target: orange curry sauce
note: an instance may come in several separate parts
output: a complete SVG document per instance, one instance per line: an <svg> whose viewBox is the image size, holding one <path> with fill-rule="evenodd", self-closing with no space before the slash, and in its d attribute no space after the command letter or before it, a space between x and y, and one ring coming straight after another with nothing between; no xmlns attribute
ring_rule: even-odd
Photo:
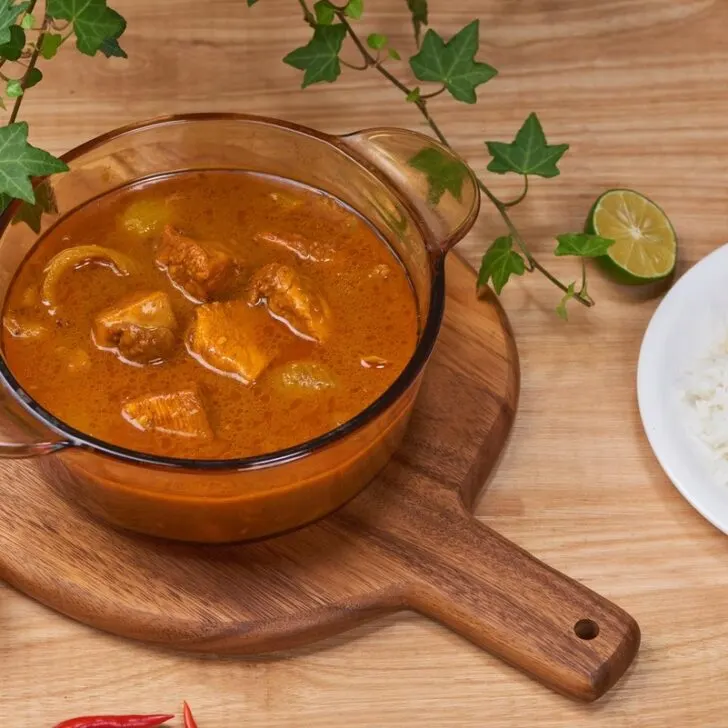
<svg viewBox="0 0 728 728"><path fill-rule="evenodd" d="M300 444L332 429L363 410L392 384L413 354L418 335L417 307L407 274L388 246L360 216L329 196L286 180L244 172L209 171L174 174L110 193L92 201L63 219L37 243L18 271L6 298L2 343L7 364L24 389L57 418L80 431L110 443L143 452L179 458L234 458L261 454Z"/></svg>

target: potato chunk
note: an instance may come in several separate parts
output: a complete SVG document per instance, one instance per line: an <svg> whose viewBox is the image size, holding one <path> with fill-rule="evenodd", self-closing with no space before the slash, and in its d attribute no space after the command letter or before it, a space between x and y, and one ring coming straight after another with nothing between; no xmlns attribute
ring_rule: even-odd
<svg viewBox="0 0 728 728"><path fill-rule="evenodd" d="M321 343L327 338L330 331L331 312L327 303L309 280L289 266L276 263L271 263L259 269L253 276L250 282L248 292L248 302L253 306L265 300L268 309L273 316L285 322L296 333L304 337Z"/></svg>
<svg viewBox="0 0 728 728"><path fill-rule="evenodd" d="M100 348L114 350L124 359L139 363L148 363L162 359L174 349L178 324L166 293L158 291L151 293L138 293L125 297L114 306L101 312L95 319L93 331L94 341Z"/></svg>
<svg viewBox="0 0 728 728"><path fill-rule="evenodd" d="M127 207L120 217L121 226L128 232L143 237L162 233L164 226L170 222L172 211L165 201L142 199L133 202Z"/></svg>
<svg viewBox="0 0 728 728"><path fill-rule="evenodd" d="M336 386L336 380L326 367L316 362L308 361L291 361L279 367L271 373L271 383L278 393L289 396L301 396L314 395L329 390L333 390Z"/></svg>
<svg viewBox="0 0 728 728"><path fill-rule="evenodd" d="M204 305L197 308L187 336L188 351L199 361L212 370L234 378L246 384L254 383L277 354L265 332L267 319L262 311L250 307L243 301L218 302Z"/></svg>
<svg viewBox="0 0 728 728"><path fill-rule="evenodd" d="M12 312L6 314L3 320L3 324L8 333L15 338L37 338L46 335L49 331L48 327L42 323Z"/></svg>
<svg viewBox="0 0 728 728"><path fill-rule="evenodd" d="M213 433L199 393L195 387L175 392L143 396L127 402L122 407L121 413L125 420L138 429L144 432L157 432L184 437L208 440L213 439Z"/></svg>
<svg viewBox="0 0 728 728"><path fill-rule="evenodd" d="M164 230L161 243L156 253L156 262L162 269L166 270L172 282L190 298L197 302L206 302L225 292L234 281L237 267L232 256L211 242L196 240L181 234L169 225Z"/></svg>

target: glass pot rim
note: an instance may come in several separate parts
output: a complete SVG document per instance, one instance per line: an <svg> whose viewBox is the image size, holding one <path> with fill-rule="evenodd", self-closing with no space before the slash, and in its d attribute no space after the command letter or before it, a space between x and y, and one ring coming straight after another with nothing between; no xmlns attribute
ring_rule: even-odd
<svg viewBox="0 0 728 728"><path fill-rule="evenodd" d="M300 444L268 453L240 458L216 459L175 458L146 453L118 446L89 435L68 425L39 404L23 389L6 364L4 357L0 355L0 379L24 409L48 428L64 438L56 450L77 447L125 461L156 468L213 471L252 470L276 466L304 458L328 447L365 427L398 401L415 382L427 363L436 341L444 312L444 257L447 252L438 245L433 234L411 202L402 194L381 170L367 161L342 140L349 136L356 136L362 132L336 136L294 123L269 117L226 112L201 112L160 116L122 126L99 135L71 149L60 157L64 162L69 163L111 141L156 127L219 121L237 121L275 127L313 138L335 149L374 175L392 197L407 210L427 248L432 269L429 309L418 343L406 366L388 389L362 411L334 429ZM0 217L0 237L5 233L20 203L16 199Z"/></svg>

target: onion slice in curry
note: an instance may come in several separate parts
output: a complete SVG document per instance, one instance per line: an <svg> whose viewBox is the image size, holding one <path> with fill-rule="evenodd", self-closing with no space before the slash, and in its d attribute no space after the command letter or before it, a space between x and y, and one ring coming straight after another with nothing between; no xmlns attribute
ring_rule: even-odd
<svg viewBox="0 0 728 728"><path fill-rule="evenodd" d="M57 306L56 296L58 282L63 274L69 270L77 268L90 263L97 263L110 268L117 276L125 276L130 274L135 268L134 262L127 256L118 251L98 245L82 245L66 249L55 255L49 262L44 270L45 275L42 283L41 292L43 303L52 309Z"/></svg>

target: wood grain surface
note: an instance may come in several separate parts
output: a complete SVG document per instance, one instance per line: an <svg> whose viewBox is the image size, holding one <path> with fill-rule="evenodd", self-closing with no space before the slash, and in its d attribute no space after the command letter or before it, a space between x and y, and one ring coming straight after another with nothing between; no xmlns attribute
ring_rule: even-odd
<svg viewBox="0 0 728 728"><path fill-rule="evenodd" d="M405 613L367 625L310 649L295 650L273 659L214 660L178 655L101 634L62 618L8 588L0 589L0 714L27 728L50 726L61 718L91 710L159 710L185 697L197 711L200 726L319 727L578 728L725 727L728 632L721 610L728 597L728 541L683 501L658 468L642 433L635 404L634 379L639 342L657 300L612 285L595 273L591 290L599 304L591 312L575 308L567 326L551 313L558 299L551 286L533 277L509 287L502 298L516 334L522 365L521 404L510 446L477 511L482 520L552 565L622 605L642 625L643 645L634 667L606 698L588 706L564 700L424 618ZM483 56L501 70L499 78L480 91L481 104L469 108L439 97L433 107L454 144L479 168L486 164L483 139L509 139L528 112L538 110L551 141L572 143L558 179L534 183L533 195L515 215L532 244L547 255L554 233L579 228L592 200L606 187L631 185L665 207L681 238L680 272L726 240L728 201L727 131L728 5L720 0L520 0L431 0L433 24L445 34L477 16L482 19ZM47 79L28 95L23 112L32 125L32 140L58 152L118 124L162 113L215 109L267 114L336 132L382 123L421 128L417 115L375 76L346 71L339 84L298 92L299 74L275 60L308 37L301 24L280 32L296 12L293 0L267 0L248 12L241 0L116 0L129 21L127 62L85 59L66 52L43 68ZM384 30L404 49L409 31L399 2L370 0L368 30ZM486 206L477 227L459 247L472 262L502 227ZM577 275L567 261L556 261L553 268L565 277ZM505 194L515 191L515 182L497 179L494 186Z"/></svg>
<svg viewBox="0 0 728 728"><path fill-rule="evenodd" d="M540 562L475 519L467 509L500 458L513 424L519 389L519 363L511 332L494 295L478 300L473 271L454 254L446 258L447 296L444 321L404 443L366 490L333 515L303 529L279 537L246 544L218 546L173 543L117 532L61 498L58 487L70 475L56 458L0 463L0 576L26 594L82 622L116 634L187 651L222 654L261 654L307 645L387 613L409 607L433 618L568 697L589 701L599 698L624 674L636 655L640 637L635 621L614 604Z"/></svg>

